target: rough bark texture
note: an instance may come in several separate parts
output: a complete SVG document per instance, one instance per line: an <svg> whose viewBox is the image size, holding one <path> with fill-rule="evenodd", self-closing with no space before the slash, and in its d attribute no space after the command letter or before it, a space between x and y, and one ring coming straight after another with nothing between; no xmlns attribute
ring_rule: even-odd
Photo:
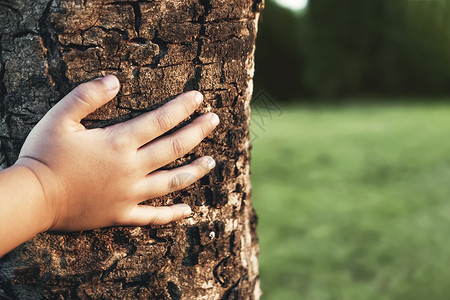
<svg viewBox="0 0 450 300"><path fill-rule="evenodd" d="M28 133L45 112L77 84L107 74L117 74L123 85L120 95L114 100L85 119L86 127L104 126L127 119L159 106L181 92L198 88L206 96L199 112L215 111L222 121L217 130L196 149L168 167L182 165L202 155L211 155L218 161L215 170L191 187L150 202L156 206L184 202L193 206L194 217L167 226L114 228L66 234L58 233L41 234L0 259L0 298L11 299L115 298L170 299L254 299L259 297L257 254L256 219L250 199L249 164L249 105L252 89L254 41L261 0L163 0L159 1L89 0L56 0L12 1L0 0L0 164L4 168L15 162L21 146Z"/></svg>

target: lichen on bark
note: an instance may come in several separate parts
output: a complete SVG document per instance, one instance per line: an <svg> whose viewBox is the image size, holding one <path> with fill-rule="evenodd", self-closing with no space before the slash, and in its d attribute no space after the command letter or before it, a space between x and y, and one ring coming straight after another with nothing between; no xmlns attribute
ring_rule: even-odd
<svg viewBox="0 0 450 300"><path fill-rule="evenodd" d="M250 101L252 90L254 44L261 1L239 0L134 1L116 0L35 0L31 6L26 0L0 2L0 164L4 168L14 163L27 134L48 109L79 83L108 74L115 74L123 85L118 97L86 118L83 123L88 127L105 126L130 118L159 106L182 92L195 89L205 94L205 100L197 114L212 111L218 114L222 122L213 134L186 156L167 166L171 168L187 163L202 155L212 155L218 163L214 171L189 188L147 202L153 206L184 202L193 207L194 217L165 226L109 228L75 233L43 233L13 251L0 260L0 298L13 299L69 298L216 299L254 299L259 297L257 257L256 218L251 205L249 171L249 137Z"/></svg>

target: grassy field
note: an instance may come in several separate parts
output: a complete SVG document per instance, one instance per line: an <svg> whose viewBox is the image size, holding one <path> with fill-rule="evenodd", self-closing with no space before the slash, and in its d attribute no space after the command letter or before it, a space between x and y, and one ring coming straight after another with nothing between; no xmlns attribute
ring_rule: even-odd
<svg viewBox="0 0 450 300"><path fill-rule="evenodd" d="M254 205L259 216L260 260L261 286L264 292L263 299L336 300L382 300L386 299L437 300L450 298L450 105L441 104L423 105L397 105L352 106L316 108L297 106L286 106L282 115L267 119L262 127L255 127L256 116L252 117L254 131L258 137L254 139L252 154L252 176Z"/></svg>

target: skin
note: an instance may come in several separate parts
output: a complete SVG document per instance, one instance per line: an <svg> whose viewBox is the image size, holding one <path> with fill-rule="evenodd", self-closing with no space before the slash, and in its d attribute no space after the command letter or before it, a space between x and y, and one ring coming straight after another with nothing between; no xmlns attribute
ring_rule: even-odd
<svg viewBox="0 0 450 300"><path fill-rule="evenodd" d="M17 161L14 165L0 173L0 257L39 233L47 231L78 231L113 226L130 226L161 225L190 216L192 211L188 205L182 204L160 207L140 205L143 201L162 196L190 185L208 173L216 164L210 156L201 157L187 165L170 170L157 170L187 153L209 135L219 122L219 118L213 113L204 114L177 131L164 137L159 137L191 115L203 100L202 94L194 91L182 94L159 108L128 121L104 128L87 129L79 122L83 118L115 97L121 86L116 76L109 75L80 85L55 105L33 129L25 141Z"/></svg>

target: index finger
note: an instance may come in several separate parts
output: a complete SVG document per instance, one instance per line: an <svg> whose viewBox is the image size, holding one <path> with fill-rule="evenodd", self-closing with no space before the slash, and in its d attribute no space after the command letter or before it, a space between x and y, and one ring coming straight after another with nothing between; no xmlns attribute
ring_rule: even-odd
<svg viewBox="0 0 450 300"><path fill-rule="evenodd" d="M135 147L138 148L168 131L174 127L193 113L203 100L203 96L200 92L194 91L189 91L191 92L184 93L155 110L141 115L135 118L116 125L117 126L118 134L123 134L129 136L129 140L133 141Z"/></svg>

